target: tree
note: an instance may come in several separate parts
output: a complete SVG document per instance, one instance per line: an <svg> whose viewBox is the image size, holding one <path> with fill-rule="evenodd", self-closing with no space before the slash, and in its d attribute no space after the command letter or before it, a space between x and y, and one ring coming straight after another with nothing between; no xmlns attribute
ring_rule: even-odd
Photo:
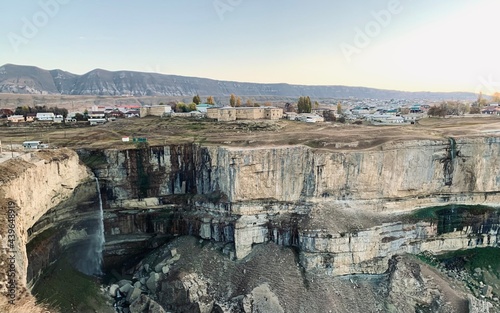
<svg viewBox="0 0 500 313"><path fill-rule="evenodd" d="M176 112L188 112L188 109L186 104L182 102L180 102L176 104Z"/></svg>
<svg viewBox="0 0 500 313"><path fill-rule="evenodd" d="M463 103L459 103L458 106L458 113L459 115L463 115L469 112L470 110L470 105L468 104Z"/></svg>
<svg viewBox="0 0 500 313"><path fill-rule="evenodd" d="M298 113L310 113L312 109L310 97L300 97L298 101L297 108L298 106Z"/></svg>
<svg viewBox="0 0 500 313"><path fill-rule="evenodd" d="M492 101L495 103L499 104L500 102L500 94L499 92L495 92L492 96Z"/></svg>
<svg viewBox="0 0 500 313"><path fill-rule="evenodd" d="M342 106L340 100L337 104L337 114L340 115L342 114Z"/></svg>
<svg viewBox="0 0 500 313"><path fill-rule="evenodd" d="M487 100L482 97L482 92L480 92L479 96L478 94L478 98L473 104L473 106L478 106L479 108L479 110L482 110L480 109L488 104Z"/></svg>
<svg viewBox="0 0 500 313"><path fill-rule="evenodd" d="M253 103L251 99L247 99L246 104L247 107L252 107L253 105Z"/></svg>
<svg viewBox="0 0 500 313"><path fill-rule="evenodd" d="M230 96L230 100L229 102L231 107L235 107L236 103L236 98L234 94L231 94Z"/></svg>
<svg viewBox="0 0 500 313"><path fill-rule="evenodd" d="M469 112L469 114L480 114L481 112L480 108L477 106L471 106Z"/></svg>
<svg viewBox="0 0 500 313"><path fill-rule="evenodd" d="M208 96L210 97L207 97L206 103L212 105L216 104L215 103L214 100L212 96Z"/></svg>
<svg viewBox="0 0 500 313"><path fill-rule="evenodd" d="M194 105L199 105L201 103L201 99L199 95L195 95L197 96L194 96L192 102L196 104Z"/></svg>
<svg viewBox="0 0 500 313"><path fill-rule="evenodd" d="M196 104L197 106L197 104L193 102L194 103L190 103L187 107L187 111L189 112L198 110L197 109Z"/></svg>
<svg viewBox="0 0 500 313"><path fill-rule="evenodd" d="M88 120L84 117L84 115L80 113L76 113L74 117L76 121L84 121Z"/></svg>
<svg viewBox="0 0 500 313"><path fill-rule="evenodd" d="M288 112L294 112L296 111L293 104L288 102L285 105L285 110L283 111Z"/></svg>
<svg viewBox="0 0 500 313"><path fill-rule="evenodd" d="M236 105L234 106L238 107L241 107L241 101L242 101L240 97L237 97L236 101Z"/></svg>
<svg viewBox="0 0 500 313"><path fill-rule="evenodd" d="M314 103L314 108L317 109L319 108L319 104L316 100Z"/></svg>

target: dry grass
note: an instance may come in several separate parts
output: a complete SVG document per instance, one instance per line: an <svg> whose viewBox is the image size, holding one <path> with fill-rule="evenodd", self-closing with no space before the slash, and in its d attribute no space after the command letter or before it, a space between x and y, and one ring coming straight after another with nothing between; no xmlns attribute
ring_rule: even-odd
<svg viewBox="0 0 500 313"><path fill-rule="evenodd" d="M19 299L14 302L14 305L8 303L8 299L3 296L0 296L0 312L5 313L59 313L55 309L49 308L43 305L36 303L36 299L32 296L27 293Z"/></svg>
<svg viewBox="0 0 500 313"><path fill-rule="evenodd" d="M289 145L306 145L312 148L334 150L356 150L373 149L392 142L425 139L444 139L448 137L462 137L499 136L500 119L494 117L472 118L451 118L445 119L433 118L421 120L417 125L393 126L376 126L321 123L316 124L282 120L278 121L252 121L216 122L203 119L181 118L159 118L149 117L141 119L121 119L99 126L88 127L39 126L31 125L27 127L0 127L0 139L7 148L10 143L19 144L26 140L41 140L54 146L74 148L127 148L134 147L134 143L121 143L122 136L138 137L147 137L149 145L162 145L194 142L207 145L243 146L254 147Z"/></svg>

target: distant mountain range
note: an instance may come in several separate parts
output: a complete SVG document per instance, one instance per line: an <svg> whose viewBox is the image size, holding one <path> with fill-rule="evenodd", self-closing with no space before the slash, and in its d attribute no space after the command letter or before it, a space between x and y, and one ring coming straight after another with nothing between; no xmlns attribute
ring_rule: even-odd
<svg viewBox="0 0 500 313"><path fill-rule="evenodd" d="M7 64L0 67L0 93L35 94L89 95L110 96L190 96L198 94L204 96L227 96L233 93L240 96L265 96L288 97L310 96L312 98L350 98L394 99L463 100L473 100L478 97L474 93L460 92L410 92L359 87L339 86L320 86L294 85L283 83L250 83L231 81L224 81L202 78L129 71L111 71L96 69L82 75L73 74L62 70L45 70L37 67Z"/></svg>

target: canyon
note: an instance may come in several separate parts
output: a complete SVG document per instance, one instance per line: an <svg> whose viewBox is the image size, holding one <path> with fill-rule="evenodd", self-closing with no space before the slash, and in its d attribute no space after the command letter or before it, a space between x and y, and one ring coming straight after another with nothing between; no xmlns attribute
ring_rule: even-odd
<svg viewBox="0 0 500 313"><path fill-rule="evenodd" d="M161 307L172 312L305 312L309 308L289 297L290 287L306 298L316 299L318 312L330 307L336 312L344 312L363 291L373 296L373 301L398 302L387 295L378 295L371 280L402 293L397 269L412 272L414 261L397 257L422 253L438 254L456 250L498 246L499 215L494 209L470 211L463 205L497 207L500 202L500 138L493 136L456 137L389 141L364 149L324 149L298 145L243 147L192 143L148 146L144 145L127 149L85 148L42 151L31 154L24 160L12 160L2 165L2 180L1 191L4 199L16 204L17 272L22 288L29 288L60 252L69 247L86 247L96 229L98 218L97 194L94 177L98 177L103 204L105 237L104 270L130 279L129 294L142 301L144 307ZM414 213L432 207L439 207L437 219L422 218ZM445 307L430 292L424 305L437 305L446 313ZM333 281L340 286L338 292L321 290L320 281L333 287ZM488 304L465 298L465 303L483 308ZM345 299L341 293L353 286L360 287ZM7 237L2 234L2 247L8 247ZM428 281L415 273L415 282ZM312 296L314 292L324 296L322 301ZM403 312L415 312L415 304ZM9 294L3 283L2 294ZM5 272L2 281L8 281Z"/></svg>

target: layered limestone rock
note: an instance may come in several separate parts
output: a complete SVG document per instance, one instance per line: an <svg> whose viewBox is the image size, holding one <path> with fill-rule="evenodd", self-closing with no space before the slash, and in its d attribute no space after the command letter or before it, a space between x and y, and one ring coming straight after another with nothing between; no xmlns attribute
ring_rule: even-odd
<svg viewBox="0 0 500 313"><path fill-rule="evenodd" d="M123 210L158 207L172 200L166 196L190 195L181 205L183 219L191 222L149 223L147 229L160 229L168 233L175 229L175 234L196 234L202 238L226 241L234 239L237 258L244 258L251 250L253 245L271 240L284 245L296 246L303 252L305 264L334 264L338 274L362 271L379 272L392 254L407 251L416 252L427 249L434 251L452 250L464 246L460 235L455 243L438 244L442 238L429 232L428 237L420 238L411 225L389 224L373 229L364 225L354 233L344 231L342 238L332 225L310 231L299 221L283 228L283 215L298 215L303 219L311 219L322 206L331 206L345 210L359 210L370 213L387 214L407 212L418 208L452 203L498 205L500 201L500 137L448 138L390 142L365 150L320 150L302 146L265 147L256 148L201 146L193 144L146 147L141 149L96 151L84 150L79 152L83 159L99 159L96 171L104 183L109 207ZM226 236L223 229L225 224L234 230L234 236ZM141 204L147 200L155 205ZM326 218L319 213L315 219ZM189 231L179 231L183 227L188 227ZM378 233L395 233L389 236Z"/></svg>
<svg viewBox="0 0 500 313"><path fill-rule="evenodd" d="M12 159L0 165L0 197L2 201L2 209L12 207L16 213L9 217L9 221L2 216L2 226L0 233L2 252L1 259L4 263L6 259L12 257L15 261L16 285L17 294L20 298L24 292L26 284L26 276L28 264L26 250L26 246L28 238L28 231L49 210L70 197L77 186L83 181L87 180L91 174L88 170L80 161L78 156L74 151L67 149L40 151L28 154L21 159ZM4 296L7 291L7 267L0 268L1 274L1 286L0 291ZM8 233L8 229L13 229L13 233ZM6 211L3 215L8 216ZM7 234L13 236L8 238Z"/></svg>
<svg viewBox="0 0 500 313"><path fill-rule="evenodd" d="M437 224L426 222L421 222L414 224L406 224L398 222L385 224L357 232L327 235L321 232L313 233L313 232L301 234L299 246L301 257L301 262L307 270L324 269L334 275L344 275L354 273L364 273L371 274L382 273L386 271L388 262L393 256L407 253L416 254L426 251L437 254L448 251L452 251L482 247L498 247L500 241L499 224L489 229L485 227L484 232L479 232L472 227L467 227L439 235Z"/></svg>
<svg viewBox="0 0 500 313"><path fill-rule="evenodd" d="M423 206L451 199L497 203L499 198L496 194L500 189L500 137L435 140L419 140L387 143L369 150L335 151L316 150L303 146L265 147L261 148L205 147L190 144L153 147L142 149L120 150L106 150L101 153L105 165L99 167L98 176L107 179L111 198L115 200L152 197L176 194L210 194L218 191L225 195L230 203L268 199L280 202L295 202L306 199L322 199L326 201L338 201L339 205L361 205L371 210L387 211L413 210L416 206ZM81 155L87 156L97 151L80 151Z"/></svg>
<svg viewBox="0 0 500 313"><path fill-rule="evenodd" d="M387 143L373 150L361 150L337 152L333 151L315 151L306 147L293 147L252 149L228 148L221 154L212 150L212 161L217 156L224 156L226 160L225 173L220 174L219 185L222 191L226 193L231 201L244 201L256 199L274 199L278 201L298 201L305 198L326 198L330 201L350 200L355 205L363 201L376 200L370 204L370 210L386 210L391 209L388 202L410 198L429 197L438 197L442 195L474 193L493 194L500 190L500 138L476 138L478 139L436 140L421 140ZM415 209L404 203L395 208L399 210ZM221 163L217 157L216 165ZM493 201L499 202L497 196Z"/></svg>

